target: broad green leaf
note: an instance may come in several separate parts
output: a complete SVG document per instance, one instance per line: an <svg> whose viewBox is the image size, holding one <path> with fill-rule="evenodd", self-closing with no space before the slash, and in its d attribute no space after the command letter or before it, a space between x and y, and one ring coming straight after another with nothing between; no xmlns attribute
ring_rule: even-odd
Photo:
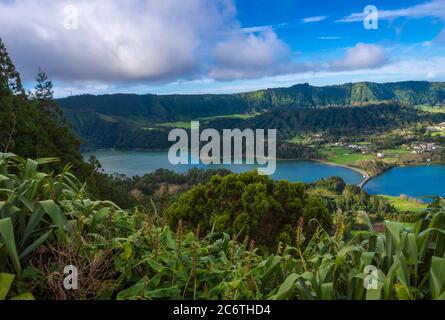
<svg viewBox="0 0 445 320"><path fill-rule="evenodd" d="M29 159L27 159L25 165L25 177L26 179L30 179L34 177L37 173L37 168L38 164L36 161Z"/></svg>
<svg viewBox="0 0 445 320"><path fill-rule="evenodd" d="M24 232L21 245L23 246L31 234L33 233L43 217L44 213L45 213L41 207L39 207L32 213L29 219Z"/></svg>
<svg viewBox="0 0 445 320"><path fill-rule="evenodd" d="M272 297L272 300L285 300L291 298L295 283L296 283L300 276L296 274L290 274L279 288L277 293Z"/></svg>
<svg viewBox="0 0 445 320"><path fill-rule="evenodd" d="M33 293L27 292L25 293L23 293L12 298L11 300L18 300L22 301L27 300L35 300L35 297L31 294Z"/></svg>
<svg viewBox="0 0 445 320"><path fill-rule="evenodd" d="M321 300L332 300L335 298L334 287L332 282L328 283L322 283L321 286Z"/></svg>
<svg viewBox="0 0 445 320"><path fill-rule="evenodd" d="M380 300L381 298L381 288L377 289L370 289L366 290L366 300Z"/></svg>
<svg viewBox="0 0 445 320"><path fill-rule="evenodd" d="M42 207L44 210L50 217L54 223L59 229L63 230L66 224L66 220L65 217L58 206L57 205L53 200L47 200L45 201L41 201L39 202Z"/></svg>
<svg viewBox="0 0 445 320"><path fill-rule="evenodd" d="M14 274L4 273L0 273L0 300L5 300L9 292L15 277L15 275Z"/></svg>
<svg viewBox="0 0 445 320"><path fill-rule="evenodd" d="M35 249L44 243L51 234L52 233L52 229L41 236L37 239L24 250L20 254L19 258L21 259L25 257L31 253L35 251Z"/></svg>
<svg viewBox="0 0 445 320"><path fill-rule="evenodd" d="M432 256L432 260L430 272L430 286L432 298L435 299L439 297L445 289L445 258L433 257Z"/></svg>
<svg viewBox="0 0 445 320"><path fill-rule="evenodd" d="M19 259L16 246L13 226L11 218L0 219L0 239L3 243L11 259L14 269L18 275L21 271Z"/></svg>
<svg viewBox="0 0 445 320"><path fill-rule="evenodd" d="M127 242L123 243L124 252L124 256L127 261L130 257L133 251L132 245L128 240Z"/></svg>
<svg viewBox="0 0 445 320"><path fill-rule="evenodd" d="M35 162L39 165L47 164L56 162L60 161L59 158L38 158L40 159L36 159Z"/></svg>

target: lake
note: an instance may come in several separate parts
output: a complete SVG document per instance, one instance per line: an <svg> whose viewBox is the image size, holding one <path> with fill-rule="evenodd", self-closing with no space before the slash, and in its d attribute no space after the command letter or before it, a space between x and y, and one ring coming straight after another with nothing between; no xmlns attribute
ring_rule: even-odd
<svg viewBox="0 0 445 320"><path fill-rule="evenodd" d="M225 168L236 173L244 172L258 168L258 166L245 164L241 165L184 165L173 166L168 160L168 152L118 151L107 150L105 151L96 151L83 154L87 160L93 153L101 163L105 172L110 173L122 173L128 176L143 175L147 173L153 172L160 168L168 169L179 173L183 173L194 167L205 169L210 169ZM287 160L278 160L276 171L272 178L278 180L283 180L307 182L314 182L324 178L335 176L341 177L349 184L357 184L363 179L362 175L356 171L344 167L311 161Z"/></svg>
<svg viewBox="0 0 445 320"><path fill-rule="evenodd" d="M400 167L394 168L383 174L371 180L366 184L365 189L369 194L384 194L394 196L399 196L403 194L412 197L435 196L439 195L445 197L445 165L421 165L423 166Z"/></svg>
<svg viewBox="0 0 445 320"><path fill-rule="evenodd" d="M371 194L384 194L394 196L406 195L410 197L435 196L439 195L445 197L445 165L427 165L423 166L401 167L392 169L368 182L364 189ZM236 173L245 172L256 168L259 166L246 164L240 165L184 165L174 166L168 161L167 152L121 151L105 150L107 151L94 151L83 155L87 160L93 153L101 163L105 172L110 173L121 173L129 176L142 175L155 171L160 168L168 169L182 174L192 168L212 169L225 168ZM307 182L314 182L324 178L335 176L341 177L349 184L358 184L363 178L359 172L344 167L311 161L287 160L278 160L276 171L272 178L278 180L283 180Z"/></svg>

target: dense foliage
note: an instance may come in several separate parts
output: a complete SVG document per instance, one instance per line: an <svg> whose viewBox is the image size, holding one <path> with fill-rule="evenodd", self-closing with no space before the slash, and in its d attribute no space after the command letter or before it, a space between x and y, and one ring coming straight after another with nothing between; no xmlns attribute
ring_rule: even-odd
<svg viewBox="0 0 445 320"><path fill-rule="evenodd" d="M295 109L312 109L322 107L330 107L357 106L387 101L409 105L421 104L440 105L445 103L445 83L417 82L405 82L380 84L372 83L359 83L320 87L314 87L307 84L298 85L288 88L271 89L232 95L167 95L163 96L151 95L108 95L98 96L86 95L64 98L59 101L78 133L85 143L85 147L159 149L168 147L167 137L168 129L157 124L174 121L187 121L211 117L235 114L242 114L269 111L277 109L282 110L259 118L254 124L272 126L284 130L283 135L290 129L296 130L316 124L320 119L324 122L315 129L337 129L343 121L352 125L352 130L357 130L369 114L373 120L366 122L367 127L380 126L385 123L385 116L388 122L395 117L403 122L405 115L392 109L364 110L364 117L360 116L362 110L337 110L316 112L314 116L307 110L295 115ZM224 120L224 128L232 128L240 121ZM302 117L310 122L300 126ZM333 121L325 122L337 113ZM287 121L290 115L294 120ZM219 129L221 125L213 124Z"/></svg>
<svg viewBox="0 0 445 320"><path fill-rule="evenodd" d="M307 132L325 132L332 136L341 137L351 135L376 133L387 129L402 127L408 124L423 120L445 120L445 116L440 114L436 115L426 114L410 107L405 107L392 103L385 103L377 105L369 105L361 107L347 108L340 108L336 107L319 109L297 108L279 108L239 124L243 127L266 128L274 128L278 130L279 137L286 138L293 137L296 133Z"/></svg>
<svg viewBox="0 0 445 320"><path fill-rule="evenodd" d="M7 54L4 44L0 41L0 209L0 299L326 299L445 299L445 201L439 198L423 212L403 216L405 224L390 221L401 218L392 206L354 186L348 186L339 178L326 179L313 184L277 182L253 172L237 175L224 170L212 171L191 170L184 176L163 170L141 177L108 176L100 173L100 165L94 157L88 165L83 162L77 141L53 97L52 85L44 71L37 72L35 91L25 94L19 75ZM314 109L292 107L298 105L308 107L319 105L357 104L377 100L397 99L412 104L423 102L434 104L443 102L443 83L409 82L383 85L365 83L317 88L308 85L229 96L173 96L159 97L109 96L100 109L118 100L110 109L112 116L99 113L92 104L101 101L102 97L85 96L79 120L100 131L87 132L100 141L113 130L116 141L124 133L132 134L136 146L152 136L154 145L164 138L151 128L145 128L146 136L119 121L127 117L126 102L129 97L138 117L170 121L174 113L181 117L210 115L260 110L278 106L283 107L246 120L231 119L231 124L275 126L283 131L283 137L299 131L300 126L310 125L312 129L333 130L345 134L363 130L403 125L424 114L390 103L374 107ZM65 290L63 284L65 275L64 267L75 265L80 270L78 290ZM311 156L314 149L282 143L279 147L289 154ZM362 164L378 170L383 169L380 162ZM97 198L116 200L124 209L110 201L98 201ZM379 143L399 143L397 137ZM226 125L228 120L222 118L215 123ZM371 281L376 285L371 288L365 288ZM369 275L369 266L376 269ZM361 232L353 230L359 224Z"/></svg>
<svg viewBox="0 0 445 320"><path fill-rule="evenodd" d="M266 176L261 176L254 172L239 174L232 174L224 177L216 176L211 179L209 183L198 185L190 191L182 195L166 212L170 225L176 225L181 221L186 225L195 228L199 225L200 229L206 233L211 231L224 232L242 239L248 237L256 241L259 245L271 248L275 248L278 242L291 243L295 235L295 227L300 217L307 220L316 219L325 227L329 229L331 222L330 216L321 198L310 196L305 192L303 184L284 181L274 181Z"/></svg>
<svg viewBox="0 0 445 320"><path fill-rule="evenodd" d="M25 94L20 77L8 55L4 43L0 40L0 152L14 152L23 156L32 158L49 157L57 157L61 159L61 163L55 164L60 170L65 164L72 163L79 174L83 166L83 161L79 150L80 142L73 133L70 125L65 119L61 110L53 99L52 83L43 71L39 71L36 77L36 86L33 92Z"/></svg>
<svg viewBox="0 0 445 320"><path fill-rule="evenodd" d="M52 160L26 160L11 154L2 154L0 158L0 258L0 299L162 299L434 299L445 299L445 238L444 199L438 199L425 211L414 216L415 223L409 227L395 222L385 221L383 232L374 232L366 213L359 218L368 223L368 230L351 237L342 212L335 215L335 229L332 233L315 221L298 219L295 237L289 245L280 242L273 254L266 256L257 250L254 241L239 242L236 237L213 230L205 233L200 229L188 232L181 222L174 231L166 224L162 213L156 211L122 210L111 203L90 200L83 187L72 174L65 170L58 174L47 174L37 169ZM74 264L80 268L79 290L67 291L62 288L64 266ZM241 178L266 183L261 176L250 174ZM306 231L311 225L316 227L311 237ZM377 269L372 275L365 271L372 265ZM376 284L365 290L364 281ZM300 185L294 185L294 191L302 191ZM326 186L334 186L334 180Z"/></svg>

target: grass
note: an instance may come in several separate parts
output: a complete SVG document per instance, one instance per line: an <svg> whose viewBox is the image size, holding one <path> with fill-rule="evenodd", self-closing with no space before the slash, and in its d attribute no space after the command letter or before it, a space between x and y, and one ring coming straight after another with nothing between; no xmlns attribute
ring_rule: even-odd
<svg viewBox="0 0 445 320"><path fill-rule="evenodd" d="M100 119L101 119L107 122L113 123L117 123L120 121L118 120L112 116L101 114L99 115Z"/></svg>
<svg viewBox="0 0 445 320"><path fill-rule="evenodd" d="M207 123L213 120L222 119L247 119L252 118L261 114L262 113L256 113L252 114L236 114L226 115L207 117L199 118L194 121L199 121L203 123ZM162 127L173 128L177 128L190 129L191 126L190 121L179 121L175 122L169 122L159 123L158 125Z"/></svg>
<svg viewBox="0 0 445 320"><path fill-rule="evenodd" d="M159 126L170 128L177 128L190 129L192 123L183 121L179 121L177 122L170 122L160 123Z"/></svg>
<svg viewBox="0 0 445 320"><path fill-rule="evenodd" d="M219 119L249 119L257 116L261 114L262 113L254 113L252 114L235 114L227 115L215 116L209 117L199 118L200 121L209 121Z"/></svg>
<svg viewBox="0 0 445 320"><path fill-rule="evenodd" d="M443 131L432 132L431 135L433 137L438 137L436 136L445 137L445 130L441 130Z"/></svg>
<svg viewBox="0 0 445 320"><path fill-rule="evenodd" d="M413 200L404 198L385 195L380 195L381 199L382 198L391 204L397 209L402 212L419 212L424 210L427 206L427 204L422 203L418 201Z"/></svg>
<svg viewBox="0 0 445 320"><path fill-rule="evenodd" d="M400 148L384 150L382 152L388 156L397 155L401 155L405 154L410 153L410 151L404 148L398 147Z"/></svg>
<svg viewBox="0 0 445 320"><path fill-rule="evenodd" d="M305 142L305 138L300 135L297 135L292 138L293 139L288 140L289 143L299 144Z"/></svg>
<svg viewBox="0 0 445 320"><path fill-rule="evenodd" d="M422 105L417 107L421 109L421 110L425 112L436 113L445 113L445 107L438 107L426 105Z"/></svg>
<svg viewBox="0 0 445 320"><path fill-rule="evenodd" d="M397 162L400 158L402 156L410 153L410 150L408 150L404 148L399 147L399 148L383 150L381 152L385 154L385 158L383 160L387 162Z"/></svg>
<svg viewBox="0 0 445 320"><path fill-rule="evenodd" d="M322 150L323 155L327 158L329 162L331 162L343 165L353 164L357 161L364 160L371 160L375 158L375 156L371 154L363 154L354 152L348 148L336 147L330 147Z"/></svg>

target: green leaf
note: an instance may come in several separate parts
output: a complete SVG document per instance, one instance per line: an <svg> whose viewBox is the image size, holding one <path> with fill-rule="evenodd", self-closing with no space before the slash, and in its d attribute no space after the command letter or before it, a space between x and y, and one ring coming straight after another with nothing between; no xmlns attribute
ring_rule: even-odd
<svg viewBox="0 0 445 320"><path fill-rule="evenodd" d="M291 298L295 283L300 277L299 275L295 274L290 274L279 288L277 294L272 297L272 300L285 300Z"/></svg>
<svg viewBox="0 0 445 320"><path fill-rule="evenodd" d="M432 257L432 260L430 272L430 286L432 298L435 299L439 298L445 289L445 259L437 257Z"/></svg>
<svg viewBox="0 0 445 320"><path fill-rule="evenodd" d="M15 277L15 275L14 274L4 273L0 273L0 300L5 300L9 292Z"/></svg>
<svg viewBox="0 0 445 320"><path fill-rule="evenodd" d="M40 204L44 210L50 217L54 223L59 229L64 230L65 224L66 226L66 221L65 217L58 206L57 205L53 200L48 200L44 201L39 201Z"/></svg>
<svg viewBox="0 0 445 320"><path fill-rule="evenodd" d="M127 242L123 243L124 252L124 256L127 261L130 257L133 251L132 245L128 240Z"/></svg>
<svg viewBox="0 0 445 320"><path fill-rule="evenodd" d="M35 162L39 165L47 164L56 162L60 161L59 158L38 158L40 159L36 159Z"/></svg>
<svg viewBox="0 0 445 320"><path fill-rule="evenodd" d="M321 284L321 300L332 300L335 298L334 287L332 282L328 283L325 283Z"/></svg>
<svg viewBox="0 0 445 320"><path fill-rule="evenodd" d="M366 300L380 300L381 298L381 288L377 289L370 289L366 290Z"/></svg>
<svg viewBox="0 0 445 320"><path fill-rule="evenodd" d="M11 218L0 219L0 239L3 243L12 261L13 266L17 274L20 274L21 270L19 259L16 246L13 226Z"/></svg>
<svg viewBox="0 0 445 320"><path fill-rule="evenodd" d="M23 246L24 244L27 240L29 236L33 233L40 222L44 214L43 208L39 207L32 213L26 226L23 236L21 245Z"/></svg>
<svg viewBox="0 0 445 320"><path fill-rule="evenodd" d="M37 239L22 252L21 253L19 257L21 259L25 257L34 251L34 250L45 242L52 232L52 230L49 231L41 236Z"/></svg>
<svg viewBox="0 0 445 320"><path fill-rule="evenodd" d="M25 164L25 178L29 179L34 177L37 173L37 168L38 164L36 161L29 159L28 159Z"/></svg>
<svg viewBox="0 0 445 320"><path fill-rule="evenodd" d="M33 293L27 292L16 296L11 299L12 300L18 300L22 301L27 300L35 300L35 297L31 294Z"/></svg>
<svg viewBox="0 0 445 320"><path fill-rule="evenodd" d="M403 224L397 223L398 222L385 221L385 228L389 237L387 237L387 241L392 240L395 245L396 249L400 247L400 234L401 232L404 228Z"/></svg>

